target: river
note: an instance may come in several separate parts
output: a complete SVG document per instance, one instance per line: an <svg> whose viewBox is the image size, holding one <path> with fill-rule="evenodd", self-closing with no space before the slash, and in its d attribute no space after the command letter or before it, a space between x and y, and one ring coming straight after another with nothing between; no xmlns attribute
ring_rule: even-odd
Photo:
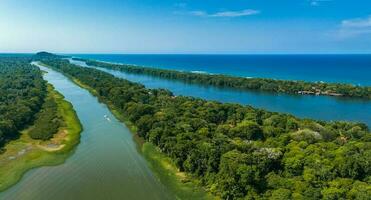
<svg viewBox="0 0 371 200"><path fill-rule="evenodd" d="M138 151L132 135L127 127L113 116L105 104L99 103L97 98L92 95L86 90L79 87L67 78L61 74L45 67L39 66L43 70L48 71L43 77L56 88L56 90L65 96L66 100L72 103L82 124L84 129L81 135L81 142L77 147L73 155L70 156L64 164L58 166L37 168L27 172L20 182L4 192L0 194L0 199L13 200L34 200L99 199L121 199L140 200L157 199L161 200L166 199L175 199L163 184L162 185L149 168L146 161Z"/></svg>
<svg viewBox="0 0 371 200"><path fill-rule="evenodd" d="M98 69L109 73L117 77L140 83L149 88L163 88L168 89L176 95L192 96L210 100L232 103L238 103L277 112L288 113L303 118L308 118L331 121L332 120L343 120L366 123L371 128L371 101L362 99L354 99L342 97L319 96L301 95L296 95L251 91L236 90L228 88L219 88L211 86L205 86L197 84L190 84L179 81L172 80L168 80L151 76L134 74L130 74L119 71L96 67ZM85 67L92 67L83 62L70 59L71 63Z"/></svg>

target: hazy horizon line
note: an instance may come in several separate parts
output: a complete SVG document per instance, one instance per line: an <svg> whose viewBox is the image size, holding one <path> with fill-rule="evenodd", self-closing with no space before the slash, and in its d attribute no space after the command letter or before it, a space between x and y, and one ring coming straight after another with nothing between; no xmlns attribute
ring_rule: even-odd
<svg viewBox="0 0 371 200"><path fill-rule="evenodd" d="M271 52L267 53L253 53L255 52L249 53L226 53L228 52L222 53L157 53L153 52L139 53L131 53L129 52L125 53L121 53L113 52L115 53L101 52L78 52L80 53L74 52L72 53L68 52L64 52L42 51L37 51L35 52L0 52L0 54L4 55L5 54L35 54L39 52L47 52L60 55L371 55L371 52L321 52L317 53L313 52L302 52L294 53L286 52L278 53L280 52L275 53Z"/></svg>

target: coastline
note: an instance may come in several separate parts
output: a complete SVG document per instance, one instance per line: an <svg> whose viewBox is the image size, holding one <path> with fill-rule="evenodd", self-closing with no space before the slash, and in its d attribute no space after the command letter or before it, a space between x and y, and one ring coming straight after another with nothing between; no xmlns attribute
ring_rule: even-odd
<svg viewBox="0 0 371 200"><path fill-rule="evenodd" d="M122 71L126 73L133 74L150 75L150 76L163 78L169 80L178 80L186 83L190 83L213 86L221 88L226 88L239 89L249 91L261 91L273 93L283 93L291 95L305 95L325 96L337 98L342 97L369 100L371 97L369 93L369 86L359 86L352 84L337 82L310 81L292 80L269 78L234 76L222 74L216 74L205 71L185 71L150 67L120 63L101 61L92 59L74 58L73 57L69 59L85 62L86 65L114 70ZM344 92L344 89L351 90L350 92ZM269 84L269 87L264 86Z"/></svg>
<svg viewBox="0 0 371 200"><path fill-rule="evenodd" d="M22 131L19 139L12 141L5 146L6 152L0 155L0 192L4 191L17 183L25 173L35 168L46 166L53 166L61 164L72 154L75 148L80 141L80 134L82 131L82 126L73 108L72 104L65 100L63 95L58 92L48 83L48 96L54 98L58 106L58 112L63 119L63 126L60 127L58 133L54 135L52 139L46 141L34 140L29 137L28 132L32 127L32 126Z"/></svg>
<svg viewBox="0 0 371 200"><path fill-rule="evenodd" d="M88 90L91 94L95 96L106 105L114 116L120 121L125 124L132 134L134 140L137 145L137 150L143 155L149 166L159 180L179 199L219 199L218 197L213 195L209 192L195 179L185 173L179 172L178 168L175 165L168 156L161 152L153 145L137 135L137 129L126 117L116 110L112 104L107 100L101 99L97 96L97 92L92 88L80 82L80 81L73 77L63 74L80 87ZM40 65L50 68L49 66L39 62Z"/></svg>
<svg viewBox="0 0 371 200"><path fill-rule="evenodd" d="M262 109L296 116L302 119L314 119L328 122L333 121L350 121L356 123L363 123L371 127L371 118L362 111L370 109L370 105L368 100L364 99L345 97L333 97L321 95L278 94L265 91L245 91L241 89L222 88L210 86L205 86L201 84L189 84L176 80L170 80L143 75L128 74L125 72L115 71L107 69L95 68L108 73L116 77L121 78L144 85L148 88L161 88L166 89L172 92L176 95L181 95L192 96L208 100L216 100L225 103L237 103L243 105L247 105ZM82 63L78 62L73 64L78 66ZM348 112L349 108L352 108L353 112Z"/></svg>

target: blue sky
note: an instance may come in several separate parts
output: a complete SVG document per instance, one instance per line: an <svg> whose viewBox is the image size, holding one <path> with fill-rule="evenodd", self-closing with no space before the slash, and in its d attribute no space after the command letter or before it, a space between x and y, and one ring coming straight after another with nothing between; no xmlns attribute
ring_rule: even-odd
<svg viewBox="0 0 371 200"><path fill-rule="evenodd" d="M85 0L0 0L0 52L32 52L44 50L62 53L371 53L371 0L365 0L216 0Z"/></svg>

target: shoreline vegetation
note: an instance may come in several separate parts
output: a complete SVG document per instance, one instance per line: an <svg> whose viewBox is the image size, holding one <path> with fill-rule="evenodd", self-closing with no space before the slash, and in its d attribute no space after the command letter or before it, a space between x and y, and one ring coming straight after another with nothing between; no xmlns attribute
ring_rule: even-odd
<svg viewBox="0 0 371 200"><path fill-rule="evenodd" d="M177 169L205 187L207 191L223 199L238 199L242 198L251 199L317 199L321 198L328 199L340 198L349 199L364 199L371 195L370 179L371 175L370 167L371 144L369 128L364 124L345 122L327 122L308 119L300 119L293 116L235 104L227 104L190 97L174 96L170 91L162 89L147 89L143 85L118 78L96 69L79 67L61 59L44 59L43 63L88 87L92 89L97 97L108 105L113 108L114 112L127 117L129 129L135 128L135 133L145 142L142 148L145 155L150 151L148 160L155 160L160 169L166 174L171 174L171 170L167 170L165 164L159 164L164 160L160 157L165 154ZM154 148L161 156L156 159L156 154L151 153ZM181 180L178 176L170 176Z"/></svg>
<svg viewBox="0 0 371 200"><path fill-rule="evenodd" d="M63 163L74 150L80 139L80 134L82 130L82 126L73 108L72 104L66 101L63 96L59 93L49 84L47 86L47 94L46 99L47 105L42 107L41 111L37 115L33 125L22 131L19 138L11 141L4 146L6 152L0 153L0 191L3 191L7 189L18 182L26 172L37 167L58 165ZM50 117L56 117L58 114L58 123L50 121ZM55 113L50 113L54 106L56 108ZM47 131L52 127L51 133ZM30 137L39 138L34 140Z"/></svg>
<svg viewBox="0 0 371 200"><path fill-rule="evenodd" d="M35 116L40 110L45 98L47 91L46 86L46 82L43 80L41 71L39 69L35 68L29 64L29 59L24 57L1 57L0 60L0 154L2 146L11 141L17 139L19 136L19 132L31 124L35 118Z"/></svg>
<svg viewBox="0 0 371 200"><path fill-rule="evenodd" d="M213 74L189 72L180 71L154 68L132 65L111 63L79 58L72 58L72 59L86 62L87 65L122 71L127 73L148 75L173 80L178 80L189 83L194 83L214 86L231 88L243 90L250 90L270 92L283 93L301 95L320 95L338 97L343 97L358 98L371 99L371 87L367 87L357 86L350 84L334 83L314 82L284 80L280 80L265 78L248 78L224 75L220 74Z"/></svg>
<svg viewBox="0 0 371 200"><path fill-rule="evenodd" d="M218 197L214 196L210 193L206 192L200 182L183 172L179 172L179 169L175 165L171 158L167 156L152 144L149 142L147 142L137 134L138 128L124 115L118 111L115 107L108 99L104 99L99 95L95 89L83 83L77 79L72 76L68 75L57 69L43 63L39 62L38 64L55 70L61 72L77 85L82 88L88 90L92 95L96 96L99 100L104 102L108 107L114 116L128 127L133 136L133 138L137 144L138 150L145 158L151 169L164 185L175 195L177 199L207 199L219 199Z"/></svg>

